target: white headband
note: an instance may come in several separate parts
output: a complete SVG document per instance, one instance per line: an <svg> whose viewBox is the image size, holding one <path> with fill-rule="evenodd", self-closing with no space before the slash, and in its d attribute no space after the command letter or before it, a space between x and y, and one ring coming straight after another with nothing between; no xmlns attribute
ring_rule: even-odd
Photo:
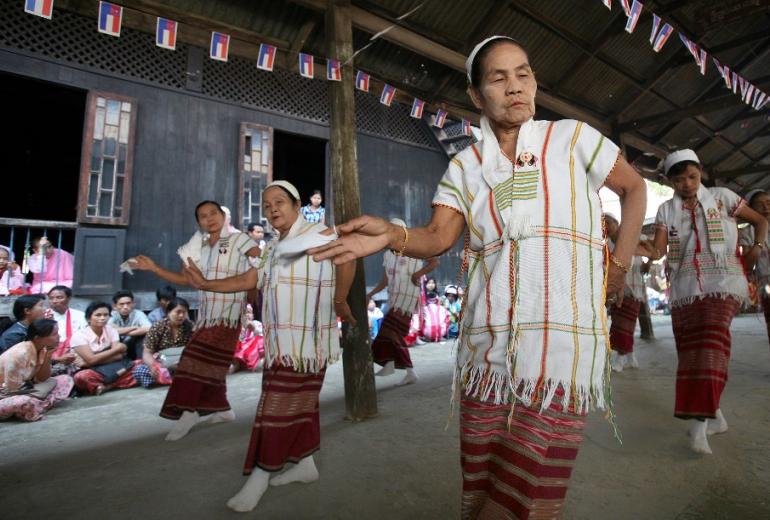
<svg viewBox="0 0 770 520"><path fill-rule="evenodd" d="M288 191L292 195L298 200L300 200L300 196L298 191L294 185L287 181L282 180L278 180L272 182L267 185L263 191L264 194L267 190L272 187L281 187Z"/></svg>
<svg viewBox="0 0 770 520"><path fill-rule="evenodd" d="M744 195L744 199L745 199L747 203L751 204L752 199L757 195L761 193L766 193L765 190L759 189L753 189L748 192Z"/></svg>
<svg viewBox="0 0 770 520"><path fill-rule="evenodd" d="M510 37L501 35L496 35L485 39L476 45L469 55L467 59L465 64L467 79L469 83L472 83L472 69L474 61L478 52L488 43L494 40L499 39L506 39L517 44L518 46L518 42L514 39Z"/></svg>
<svg viewBox="0 0 770 520"><path fill-rule="evenodd" d="M696 153L690 149L682 149L671 153L666 157L663 163L664 171L664 175L668 175L669 170L675 165L684 161L692 161L700 164L700 161Z"/></svg>

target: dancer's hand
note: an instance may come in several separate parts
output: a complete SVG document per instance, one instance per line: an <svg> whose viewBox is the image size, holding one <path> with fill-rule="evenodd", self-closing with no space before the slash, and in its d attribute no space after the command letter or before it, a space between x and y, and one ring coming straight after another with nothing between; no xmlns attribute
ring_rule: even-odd
<svg viewBox="0 0 770 520"><path fill-rule="evenodd" d="M137 270L154 271L157 269L157 265L152 259L147 256L143 255L138 255L133 258L134 262L131 262L131 268Z"/></svg>
<svg viewBox="0 0 770 520"><path fill-rule="evenodd" d="M422 275L417 274L419 273L414 273L411 277L412 282L415 286L420 287L421 285Z"/></svg>
<svg viewBox="0 0 770 520"><path fill-rule="evenodd" d="M353 316L352 312L346 300L342 302L335 302L334 306L337 317L338 315L345 322L354 327L357 323L357 320Z"/></svg>
<svg viewBox="0 0 770 520"><path fill-rule="evenodd" d="M188 264L183 266L183 273L189 285L197 289L203 289L207 281L199 269L191 258L188 258Z"/></svg>
<svg viewBox="0 0 770 520"><path fill-rule="evenodd" d="M624 290L626 273L619 268L614 263L610 262L608 268L608 277L606 295L606 307L616 306L618 307L622 306L624 295Z"/></svg>
<svg viewBox="0 0 770 520"><path fill-rule="evenodd" d="M312 255L315 261L330 259L337 265L359 258L368 256L388 247L395 233L401 232L401 228L381 218L365 215L351 220L347 223L336 226L336 230L340 237L326 245L308 250L307 253ZM325 234L331 234L334 230L327 230Z"/></svg>

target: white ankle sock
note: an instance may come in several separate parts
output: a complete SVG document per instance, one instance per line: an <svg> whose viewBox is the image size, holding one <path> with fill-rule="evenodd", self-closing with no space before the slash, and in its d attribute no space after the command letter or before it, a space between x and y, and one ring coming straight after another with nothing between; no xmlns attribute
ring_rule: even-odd
<svg viewBox="0 0 770 520"><path fill-rule="evenodd" d="M637 369L639 368L639 364L635 356L634 352L633 352L626 354L625 358L627 363L627 364L630 368Z"/></svg>
<svg viewBox="0 0 770 520"><path fill-rule="evenodd" d="M185 411L167 435L165 440L170 441L175 441L180 439L187 435L190 430L199 420L199 416L197 412L193 412Z"/></svg>
<svg viewBox="0 0 770 520"><path fill-rule="evenodd" d="M707 421L691 420L689 433L690 437L690 448L697 453L704 454L713 454L707 440Z"/></svg>
<svg viewBox="0 0 770 520"><path fill-rule="evenodd" d="M413 368L407 368L405 377L395 386L403 386L415 383L419 380Z"/></svg>
<svg viewBox="0 0 770 520"><path fill-rule="evenodd" d="M252 473L240 491L227 502L227 507L237 512L248 512L255 508L268 487L269 477L270 473L258 468L254 468Z"/></svg>
<svg viewBox="0 0 770 520"><path fill-rule="evenodd" d="M725 433L728 429L728 425L726 420L721 410L722 409L716 409L716 418L712 420L707 420L707 434L710 435Z"/></svg>
<svg viewBox="0 0 770 520"><path fill-rule="evenodd" d="M236 417L234 412L231 408L231 410L222 411L212 414L200 417L199 422L207 422L213 424L225 422L230 422L234 421Z"/></svg>
<svg viewBox="0 0 770 520"><path fill-rule="evenodd" d="M387 376L391 375L395 372L394 361L388 361L384 367L378 371L375 375L378 376Z"/></svg>
<svg viewBox="0 0 770 520"><path fill-rule="evenodd" d="M318 480L319 474L314 462L313 455L301 459L295 466L276 476L270 480L270 485L275 486L283 485L295 482L308 483Z"/></svg>
<svg viewBox="0 0 770 520"><path fill-rule="evenodd" d="M623 360L621 355L617 351L613 351L611 355L611 366L613 371L618 372L623 372Z"/></svg>

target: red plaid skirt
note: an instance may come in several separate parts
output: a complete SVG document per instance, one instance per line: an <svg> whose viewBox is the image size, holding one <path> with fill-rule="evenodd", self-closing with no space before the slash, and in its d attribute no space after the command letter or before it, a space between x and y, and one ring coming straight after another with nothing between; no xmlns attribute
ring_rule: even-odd
<svg viewBox="0 0 770 520"><path fill-rule="evenodd" d="M394 361L395 368L399 369L412 368L413 366L406 342L405 337L409 332L412 315L407 315L397 310L391 310L387 312L377 336L372 344L373 358L374 362L383 366L390 361Z"/></svg>
<svg viewBox="0 0 770 520"><path fill-rule="evenodd" d="M194 332L188 344L184 349L177 369L160 413L162 417L176 420L186 411L196 411L202 415L229 410L230 406L226 396L226 377L240 332L237 327L214 326L200 328Z"/></svg>
<svg viewBox="0 0 770 520"><path fill-rule="evenodd" d="M585 416L558 411L561 407L555 404L542 413L522 405L516 405L509 429L508 420L511 409L510 404L497 405L466 398L461 401L461 458L463 477L462 520L506 520L536 518L557 518L561 512L573 466L583 435Z"/></svg>
<svg viewBox="0 0 770 520"><path fill-rule="evenodd" d="M610 343L612 349L622 354L627 354L633 352L634 338L635 329L641 306L641 302L629 297L624 298L622 306L611 306L611 313Z"/></svg>
<svg viewBox="0 0 770 520"><path fill-rule="evenodd" d="M325 369L316 374L298 372L293 369L275 364L263 371L262 388L244 468L244 475L250 474L255 466L267 471L280 471L286 463L295 463L319 450L320 444L319 396L325 375Z"/></svg>
<svg viewBox="0 0 770 520"><path fill-rule="evenodd" d="M675 409L674 416L684 419L697 419L714 418L727 380L731 346L730 324L741 304L733 298L706 297L683 306L673 308L671 316L678 358Z"/></svg>

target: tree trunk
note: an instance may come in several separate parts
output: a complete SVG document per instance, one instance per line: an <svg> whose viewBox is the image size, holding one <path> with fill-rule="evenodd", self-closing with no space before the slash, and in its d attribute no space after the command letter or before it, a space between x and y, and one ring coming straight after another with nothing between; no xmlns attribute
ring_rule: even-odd
<svg viewBox="0 0 770 520"><path fill-rule="evenodd" d="M332 181L334 218L337 222L344 222L360 215L359 181L357 167L357 145L354 88L354 69L352 63L344 63L352 56L353 50L350 11L350 0L329 0L326 16L326 28L329 56L342 62L342 82L329 81L330 107L330 160ZM358 323L354 326L345 326L342 342L343 352L343 367L347 418L356 422L377 415L377 405L366 305L366 291L363 261L358 259L355 278L348 297L348 302Z"/></svg>

